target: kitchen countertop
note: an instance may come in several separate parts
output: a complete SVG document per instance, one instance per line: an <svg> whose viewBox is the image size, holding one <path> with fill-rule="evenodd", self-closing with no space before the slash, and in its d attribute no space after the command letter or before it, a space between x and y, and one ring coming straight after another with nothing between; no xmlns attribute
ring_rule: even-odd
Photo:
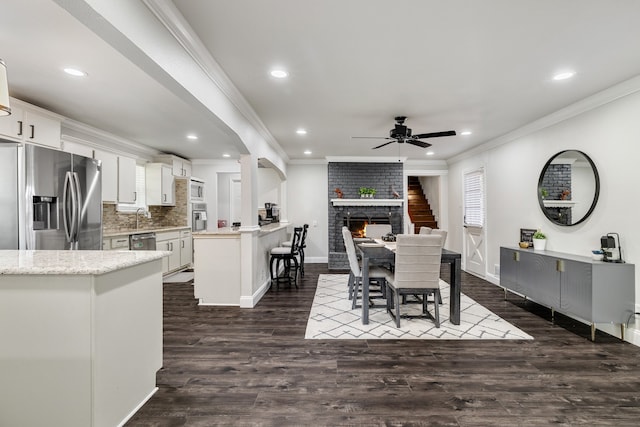
<svg viewBox="0 0 640 427"><path fill-rule="evenodd" d="M103 238L108 238L122 236L128 236L134 234L138 234L154 232L156 233L163 232L177 231L179 230L192 229L188 226L179 226L177 227L168 227L148 229L125 229L113 231L103 232Z"/></svg>
<svg viewBox="0 0 640 427"><path fill-rule="evenodd" d="M170 251L95 251L83 250L79 251L59 250L0 250L0 275L99 275L152 261L171 255Z"/></svg>
<svg viewBox="0 0 640 427"><path fill-rule="evenodd" d="M215 230L207 231L196 232L192 233L194 238L213 238L227 236L238 236L241 234L238 227L223 227ZM286 228L289 224L274 223L266 225L260 227L259 234L260 236L264 235Z"/></svg>

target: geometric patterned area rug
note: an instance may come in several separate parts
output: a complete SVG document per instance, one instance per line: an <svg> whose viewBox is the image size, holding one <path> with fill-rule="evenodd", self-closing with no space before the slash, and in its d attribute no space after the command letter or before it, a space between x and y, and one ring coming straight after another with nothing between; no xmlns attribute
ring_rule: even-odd
<svg viewBox="0 0 640 427"><path fill-rule="evenodd" d="M351 309L351 303L347 294L348 275L340 274L323 274L319 276L316 293L309 316L305 339L470 339L499 339L524 340L534 338L498 316L466 295L461 294L461 321L459 326L449 322L449 284L441 286L443 304L439 307L441 327L437 328L431 319L413 319L401 318L401 327L398 329L385 308L369 308L369 325L363 325L361 319L362 308ZM401 310L401 314L421 314L422 304L405 304ZM376 305L384 305L384 299L373 300ZM429 311L433 314L433 306L429 303Z"/></svg>

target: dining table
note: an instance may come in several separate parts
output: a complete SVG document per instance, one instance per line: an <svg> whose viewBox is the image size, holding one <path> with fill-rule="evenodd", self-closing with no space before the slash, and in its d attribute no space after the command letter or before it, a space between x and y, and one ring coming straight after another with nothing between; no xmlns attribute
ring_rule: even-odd
<svg viewBox="0 0 640 427"><path fill-rule="evenodd" d="M369 265L393 265L395 262L395 242L386 242L380 239L358 239L355 243L361 257L362 263L362 324L369 324L369 304L364 302L369 301ZM450 306L450 313L449 320L452 324L459 325L460 321L461 268L461 254L453 251L442 248L441 264L449 264Z"/></svg>

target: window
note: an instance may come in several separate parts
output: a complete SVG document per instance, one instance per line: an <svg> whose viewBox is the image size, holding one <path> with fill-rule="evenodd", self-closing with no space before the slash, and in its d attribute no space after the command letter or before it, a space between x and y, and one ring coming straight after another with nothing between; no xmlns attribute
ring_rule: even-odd
<svg viewBox="0 0 640 427"><path fill-rule="evenodd" d="M481 169L464 174L464 224L467 226L483 227L484 223L484 171Z"/></svg>
<svg viewBox="0 0 640 427"><path fill-rule="evenodd" d="M125 212L135 213L138 208L145 208L147 211L146 200L146 194L145 185L146 181L145 174L145 165L136 165L136 199L135 203L131 204L117 204L117 211L121 212Z"/></svg>

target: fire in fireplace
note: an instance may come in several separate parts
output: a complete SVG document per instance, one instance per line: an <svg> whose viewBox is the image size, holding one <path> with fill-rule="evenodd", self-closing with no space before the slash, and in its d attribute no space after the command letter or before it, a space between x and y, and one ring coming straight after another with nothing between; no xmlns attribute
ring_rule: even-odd
<svg viewBox="0 0 640 427"><path fill-rule="evenodd" d="M343 220L343 225L347 227L351 232L352 236L357 238L362 237L366 237L365 231L367 224L390 224L390 217L370 217L366 215L351 215L349 216L345 216Z"/></svg>

